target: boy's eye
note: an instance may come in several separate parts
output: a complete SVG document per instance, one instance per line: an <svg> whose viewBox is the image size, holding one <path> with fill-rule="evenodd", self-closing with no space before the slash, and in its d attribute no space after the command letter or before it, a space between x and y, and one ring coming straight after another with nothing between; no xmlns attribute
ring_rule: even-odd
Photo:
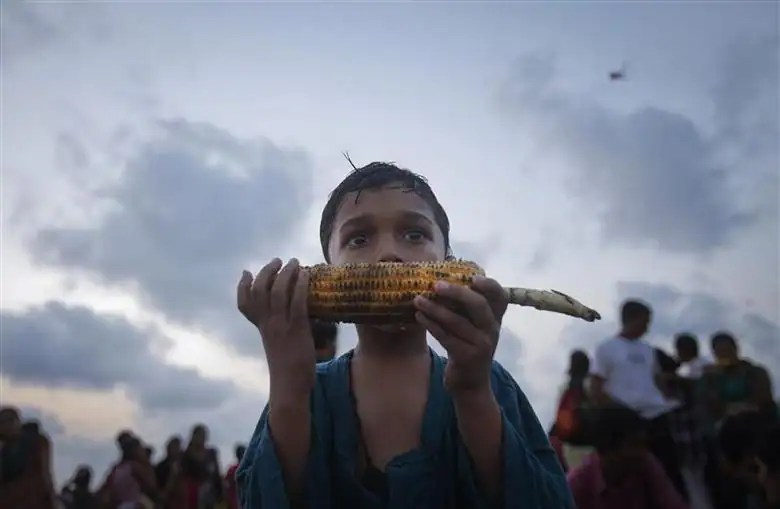
<svg viewBox="0 0 780 509"><path fill-rule="evenodd" d="M366 235L362 234L351 235L347 240L346 245L353 248L362 246L366 244L368 239Z"/></svg>
<svg viewBox="0 0 780 509"><path fill-rule="evenodd" d="M425 232L421 230L410 230L405 233L405 237L408 241L415 242L420 242L424 240L427 236Z"/></svg>

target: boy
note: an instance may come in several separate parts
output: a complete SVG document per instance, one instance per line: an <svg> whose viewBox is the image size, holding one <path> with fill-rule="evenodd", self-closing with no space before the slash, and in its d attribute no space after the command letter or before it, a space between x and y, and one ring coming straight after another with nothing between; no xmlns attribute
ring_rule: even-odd
<svg viewBox="0 0 780 509"><path fill-rule="evenodd" d="M284 266L275 258L254 278L245 271L238 286L238 308L260 331L271 376L269 398L236 476L243 509L306 507L314 509L497 507L555 509L574 507L565 477L546 435L521 389L493 357L507 301L498 283L482 277L470 288L437 284L436 291L466 309L462 315L418 296L416 323L377 326L357 325L358 343L355 349L329 362L317 365L306 307L308 279L294 259ZM323 213L320 231L323 254L328 263L444 260L450 256L449 223L446 213L422 177L387 163L372 163L353 172L333 191ZM448 351L447 359L437 356L427 344L428 332Z"/></svg>

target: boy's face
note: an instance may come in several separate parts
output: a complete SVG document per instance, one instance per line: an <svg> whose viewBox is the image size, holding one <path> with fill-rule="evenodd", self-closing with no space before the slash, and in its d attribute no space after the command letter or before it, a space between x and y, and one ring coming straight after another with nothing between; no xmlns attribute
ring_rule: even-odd
<svg viewBox="0 0 780 509"><path fill-rule="evenodd" d="M397 262L430 261L443 260L446 254L443 234L435 221L433 212L427 203L416 193L390 185L379 189L367 189L360 192L357 202L355 201L356 193L347 194L340 206L333 223L333 230L328 248L331 262L335 264L367 262L373 263L382 261Z"/></svg>

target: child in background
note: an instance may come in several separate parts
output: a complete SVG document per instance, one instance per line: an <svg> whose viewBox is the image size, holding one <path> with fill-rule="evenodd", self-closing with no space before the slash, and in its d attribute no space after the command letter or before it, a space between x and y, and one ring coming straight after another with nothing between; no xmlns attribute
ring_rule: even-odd
<svg viewBox="0 0 780 509"><path fill-rule="evenodd" d="M416 299L416 323L380 326L357 325L358 344L354 350L318 366L306 307L308 279L295 258L285 265L275 258L254 277L245 271L237 288L238 308L260 331L271 377L269 399L236 475L243 509L303 507L323 509L493 507L547 509L565 509L574 507L565 477L547 436L524 394L508 372L493 359L507 300L498 282L482 277L469 288L438 283L435 290L463 307L461 315L420 296ZM451 258L448 217L424 178L391 164L375 162L352 172L332 193L322 215L320 234L324 257L328 263L437 261ZM447 350L447 359L436 354L427 344L428 332Z"/></svg>

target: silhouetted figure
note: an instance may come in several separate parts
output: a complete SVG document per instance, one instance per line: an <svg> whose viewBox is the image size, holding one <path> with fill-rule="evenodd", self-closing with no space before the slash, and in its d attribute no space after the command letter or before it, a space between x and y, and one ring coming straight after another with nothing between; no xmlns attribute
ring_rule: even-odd
<svg viewBox="0 0 780 509"><path fill-rule="evenodd" d="M1 407L0 412L0 508L51 509L55 507L56 495L51 473L51 444L47 437L40 431L38 423L34 421L23 424L18 409L11 407Z"/></svg>
<svg viewBox="0 0 780 509"><path fill-rule="evenodd" d="M320 363L329 361L335 358L337 350L337 343L338 329L337 324L333 323L316 320L311 320L312 330L312 334L315 344L317 362Z"/></svg>
<svg viewBox="0 0 780 509"><path fill-rule="evenodd" d="M630 409L614 406L594 410L594 440L596 452L589 455L581 465L571 470L567 477L578 509L689 509L686 504L665 473L658 459L646 449L645 440L647 422Z"/></svg>
<svg viewBox="0 0 780 509"><path fill-rule="evenodd" d="M599 344L595 353L592 371L592 394L595 401L603 405L620 405L637 412L645 422L648 433L648 448L660 461L668 475L683 497L687 499L687 491L680 470L675 441L672 435L669 419L670 413L681 404L666 398L662 391L659 374L662 370L656 349L643 340L649 328L652 312L648 304L630 298L621 305L621 329L619 333Z"/></svg>
<svg viewBox="0 0 780 509"><path fill-rule="evenodd" d="M92 471L90 467L85 465L81 465L77 469L72 479L63 487L60 498L66 509L98 509L99 507L97 496L90 491L90 487L92 476Z"/></svg>

